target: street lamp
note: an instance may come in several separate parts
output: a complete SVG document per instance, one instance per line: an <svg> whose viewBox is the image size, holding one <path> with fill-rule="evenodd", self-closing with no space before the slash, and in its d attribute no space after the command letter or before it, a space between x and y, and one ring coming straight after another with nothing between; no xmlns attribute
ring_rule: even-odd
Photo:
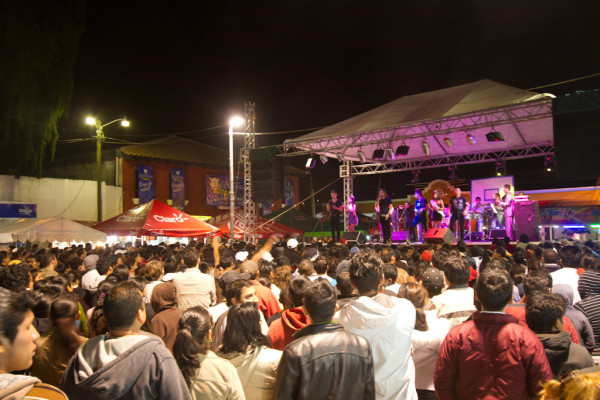
<svg viewBox="0 0 600 400"><path fill-rule="evenodd" d="M103 125L100 120L98 120L93 117L86 117L86 123L96 127L96 142L97 146L96 163L97 198L97 216L98 222L102 222L102 202L101 183L102 179L101 164L101 155L102 143L105 139L104 135L103 128L119 121L123 127L127 127L131 124L125 118L116 119Z"/></svg>
<svg viewBox="0 0 600 400"><path fill-rule="evenodd" d="M229 121L229 162L230 182L229 187L230 209L230 243L233 244L234 238L234 223L235 201L234 181L233 140L233 128L241 126L244 122L243 118L238 116L233 116Z"/></svg>

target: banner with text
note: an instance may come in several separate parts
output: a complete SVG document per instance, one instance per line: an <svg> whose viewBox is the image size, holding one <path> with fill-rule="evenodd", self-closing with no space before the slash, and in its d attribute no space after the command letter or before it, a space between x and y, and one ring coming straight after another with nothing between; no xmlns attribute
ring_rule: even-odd
<svg viewBox="0 0 600 400"><path fill-rule="evenodd" d="M151 166L138 165L137 175L138 191L139 205L144 204L154 199L153 167Z"/></svg>
<svg viewBox="0 0 600 400"><path fill-rule="evenodd" d="M179 168L171 168L171 198L173 202L173 207L181 211L185 211L185 177L184 170Z"/></svg>
<svg viewBox="0 0 600 400"><path fill-rule="evenodd" d="M206 205L213 206L229 206L229 176L221 175L205 175L206 195ZM234 177L235 201L235 206L239 207L243 206L244 180L242 177Z"/></svg>

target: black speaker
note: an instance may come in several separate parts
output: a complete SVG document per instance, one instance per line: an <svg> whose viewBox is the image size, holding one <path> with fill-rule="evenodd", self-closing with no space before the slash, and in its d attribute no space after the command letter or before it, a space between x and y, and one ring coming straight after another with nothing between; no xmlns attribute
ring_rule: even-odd
<svg viewBox="0 0 600 400"><path fill-rule="evenodd" d="M344 232L342 236L342 237L348 245L355 244L363 244L365 241L364 237L362 236L362 232L358 231L353 231L355 232Z"/></svg>
<svg viewBox="0 0 600 400"><path fill-rule="evenodd" d="M446 228L433 228L435 229L430 229L425 233L424 237L424 241L427 243L437 244L446 243L451 244L456 242L456 238L454 234L450 229Z"/></svg>
<svg viewBox="0 0 600 400"><path fill-rule="evenodd" d="M515 203L515 211L514 215L516 239L518 240L520 236L526 234L530 241L539 241L539 214L537 201L520 201Z"/></svg>
<svg viewBox="0 0 600 400"><path fill-rule="evenodd" d="M507 236L506 231L505 229L490 229L488 239L503 239Z"/></svg>
<svg viewBox="0 0 600 400"><path fill-rule="evenodd" d="M284 184L284 167L282 159L276 157L276 149L266 148L262 149L251 149L249 157L251 161L252 175L252 191L253 201L258 202L271 202L283 198Z"/></svg>

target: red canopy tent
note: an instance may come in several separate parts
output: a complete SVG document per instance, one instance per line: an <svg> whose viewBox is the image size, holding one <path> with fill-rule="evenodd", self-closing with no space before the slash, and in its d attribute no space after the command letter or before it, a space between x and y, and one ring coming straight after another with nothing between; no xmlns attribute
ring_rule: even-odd
<svg viewBox="0 0 600 400"><path fill-rule="evenodd" d="M153 200L149 202L129 210L124 213L96 225L93 228L111 235L126 236L159 236L182 237L195 237L212 236L216 235L220 232L218 228L184 213L157 200Z"/></svg>
<svg viewBox="0 0 600 400"><path fill-rule="evenodd" d="M257 217L256 222L256 234L258 238L267 238L272 235L282 238L288 234L294 237L301 236L304 232L300 230L277 223L272 221L268 222L265 218ZM220 229L223 236L230 236L230 214L228 211L227 213L219 215L209 220L209 222ZM247 231L244 218L240 210L235 210L235 220L234 239L242 239L244 234Z"/></svg>

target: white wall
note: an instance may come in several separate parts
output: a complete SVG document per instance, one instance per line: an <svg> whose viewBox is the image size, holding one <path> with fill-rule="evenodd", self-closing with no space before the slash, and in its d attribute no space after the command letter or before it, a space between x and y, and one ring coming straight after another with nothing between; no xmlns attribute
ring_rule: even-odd
<svg viewBox="0 0 600 400"><path fill-rule="evenodd" d="M96 181L63 179L22 177L18 178L11 176L0 175L0 201L29 203L37 204L37 218L64 217L68 219L80 221L97 221L97 206ZM111 218L122 212L122 187L108 186L102 182L103 220Z"/></svg>

